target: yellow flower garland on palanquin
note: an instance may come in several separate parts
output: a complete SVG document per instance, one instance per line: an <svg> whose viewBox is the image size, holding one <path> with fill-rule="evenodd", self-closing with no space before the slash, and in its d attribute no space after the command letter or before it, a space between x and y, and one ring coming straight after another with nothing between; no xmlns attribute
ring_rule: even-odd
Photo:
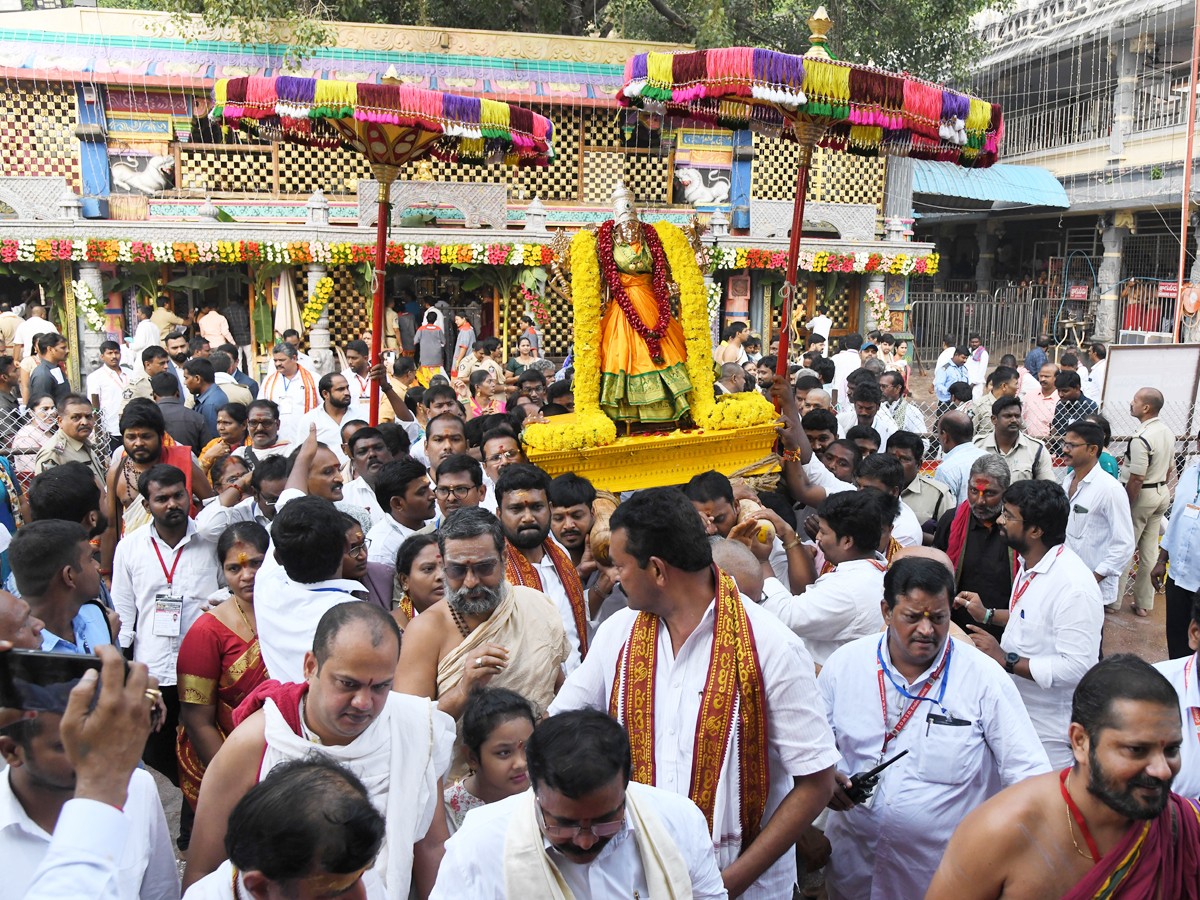
<svg viewBox="0 0 1200 900"><path fill-rule="evenodd" d="M573 392L575 399L577 418L589 412L603 415L599 401L601 380L599 347L600 339L602 293L596 238L590 231L580 230L570 244L571 282L574 334L574 373Z"/></svg>
<svg viewBox="0 0 1200 900"><path fill-rule="evenodd" d="M722 395L717 401L707 421L707 427L714 430L740 430L773 422L779 417L773 405L766 397L756 391Z"/></svg>
<svg viewBox="0 0 1200 900"><path fill-rule="evenodd" d="M536 423L528 425L522 433L526 446L535 450L554 451L587 449L608 445L617 439L616 424L600 410L581 412L577 402L576 412L571 422L562 423L551 420L544 424Z"/></svg>

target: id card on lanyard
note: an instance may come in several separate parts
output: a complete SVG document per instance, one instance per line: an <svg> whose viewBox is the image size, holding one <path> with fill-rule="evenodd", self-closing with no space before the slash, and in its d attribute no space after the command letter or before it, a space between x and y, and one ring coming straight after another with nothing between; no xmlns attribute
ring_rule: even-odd
<svg viewBox="0 0 1200 900"><path fill-rule="evenodd" d="M169 571L158 546L158 542L152 538L151 542L167 582L166 592L158 592L155 596L155 603L153 619L153 635L160 637L178 638L181 632L183 599L174 588L173 581L184 546L177 547Z"/></svg>

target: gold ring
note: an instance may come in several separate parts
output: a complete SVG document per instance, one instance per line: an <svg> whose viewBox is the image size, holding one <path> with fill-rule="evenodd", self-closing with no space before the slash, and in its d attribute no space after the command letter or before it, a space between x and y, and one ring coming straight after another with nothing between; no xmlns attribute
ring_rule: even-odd
<svg viewBox="0 0 1200 900"><path fill-rule="evenodd" d="M157 704L162 697L162 692L156 688L147 688L144 692L144 697L153 704Z"/></svg>

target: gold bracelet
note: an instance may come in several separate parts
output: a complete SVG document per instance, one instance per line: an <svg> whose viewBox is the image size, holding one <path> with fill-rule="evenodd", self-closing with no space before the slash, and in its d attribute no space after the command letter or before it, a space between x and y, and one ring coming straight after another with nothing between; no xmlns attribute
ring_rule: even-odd
<svg viewBox="0 0 1200 900"><path fill-rule="evenodd" d="M803 543L802 539L797 535L794 539L782 545L783 549L787 551Z"/></svg>

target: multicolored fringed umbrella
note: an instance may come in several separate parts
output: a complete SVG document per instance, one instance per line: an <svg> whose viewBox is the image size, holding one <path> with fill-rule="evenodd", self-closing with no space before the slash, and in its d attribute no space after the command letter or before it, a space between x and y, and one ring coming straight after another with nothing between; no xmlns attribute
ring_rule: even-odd
<svg viewBox="0 0 1200 900"><path fill-rule="evenodd" d="M822 6L809 21L811 47L803 57L761 49L740 47L676 53L643 53L627 61L620 103L650 112L737 130L745 128L797 141L800 151L784 298L784 321L778 357L778 375L787 376L789 328L796 287L799 247L809 170L814 145L865 156L907 156L973 167L991 166L996 160L1004 126L999 106L919 79L833 59L824 45L832 23Z"/></svg>
<svg viewBox="0 0 1200 900"><path fill-rule="evenodd" d="M553 157L551 121L526 109L498 101L388 84L359 83L280 76L221 79L214 84L212 119L258 134L269 141L290 141L320 147L345 145L365 155L380 186L372 318L372 358L379 363L384 325L384 285L391 186L403 165L429 154L441 160L546 166ZM370 422L378 422L379 383L371 387Z"/></svg>

